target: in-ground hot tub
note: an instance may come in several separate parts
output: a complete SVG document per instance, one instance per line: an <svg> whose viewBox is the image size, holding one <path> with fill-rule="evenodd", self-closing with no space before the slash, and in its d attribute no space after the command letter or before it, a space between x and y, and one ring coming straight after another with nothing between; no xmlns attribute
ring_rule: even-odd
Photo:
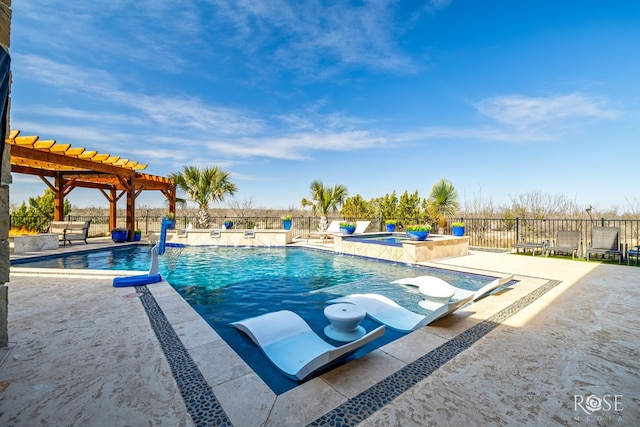
<svg viewBox="0 0 640 427"><path fill-rule="evenodd" d="M415 264L430 260L468 255L469 241L469 236L430 235L425 241L412 241L403 233L368 233L363 235L353 236L344 236L338 235L334 237L334 250L338 253L368 257L409 264Z"/></svg>

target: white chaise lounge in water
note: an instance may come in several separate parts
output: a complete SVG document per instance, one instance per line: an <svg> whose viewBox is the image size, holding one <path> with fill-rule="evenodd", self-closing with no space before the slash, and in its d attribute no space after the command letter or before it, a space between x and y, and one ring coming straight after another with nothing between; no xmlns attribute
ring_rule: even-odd
<svg viewBox="0 0 640 427"><path fill-rule="evenodd" d="M301 381L321 370L336 364L373 340L382 336L385 330L385 326L381 326L369 332L359 339L338 347L333 346L318 336L300 316L291 311L281 310L231 323L233 326L247 334L254 341L273 364L288 377L296 381Z"/></svg>
<svg viewBox="0 0 640 427"><path fill-rule="evenodd" d="M476 301L486 296L496 289L500 287L514 279L514 273L509 275L495 279L475 292L455 287L443 280L433 276L421 276L409 278L398 279L390 283L408 285L418 287L418 290L430 300L435 301L447 302L452 297L459 299L465 298L471 295L473 300Z"/></svg>
<svg viewBox="0 0 640 427"><path fill-rule="evenodd" d="M432 312L428 315L422 315L411 311L399 305L394 301L387 297L379 294L370 293L368 294L353 294L328 301L328 303L350 303L358 305L364 308L369 316L376 321L396 330L403 332L410 332L416 330L452 313L468 303L472 300L471 296L459 300L436 304L429 307Z"/></svg>

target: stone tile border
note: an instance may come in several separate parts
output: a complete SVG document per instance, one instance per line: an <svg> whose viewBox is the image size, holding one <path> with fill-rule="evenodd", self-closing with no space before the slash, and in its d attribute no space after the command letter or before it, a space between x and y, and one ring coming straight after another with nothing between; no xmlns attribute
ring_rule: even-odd
<svg viewBox="0 0 640 427"><path fill-rule="evenodd" d="M232 426L230 420L198 367L189 354L153 296L146 286L135 286L136 291L142 294L140 299L150 320L151 325L166 356L173 376L177 384L191 418L197 426Z"/></svg>
<svg viewBox="0 0 640 427"><path fill-rule="evenodd" d="M416 384L426 378L443 365L471 346L507 319L532 303L562 282L557 280L549 280L544 284L485 320L475 325L376 384L310 423L309 426L323 426L327 425L356 426ZM230 420L212 390L151 293L146 286L137 286L136 291L143 294L140 298L167 359L188 411L196 425L201 426L215 425L222 426L232 426Z"/></svg>

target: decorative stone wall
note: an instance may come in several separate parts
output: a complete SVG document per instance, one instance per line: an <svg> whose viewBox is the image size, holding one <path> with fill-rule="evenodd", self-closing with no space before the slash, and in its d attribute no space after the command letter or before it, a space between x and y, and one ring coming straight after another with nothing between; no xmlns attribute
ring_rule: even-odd
<svg viewBox="0 0 640 427"><path fill-rule="evenodd" d="M58 249L59 245L59 238L57 234L40 234L38 235L30 235L9 237L9 245L10 253L19 254L19 253L34 252L45 250Z"/></svg>
<svg viewBox="0 0 640 427"><path fill-rule="evenodd" d="M8 236L9 226L9 184L11 183L10 166L10 150L8 145L5 145L0 166L0 347L8 347L8 289L5 285L9 280L9 271L10 265ZM0 0L0 47L8 52L10 44L11 18L11 0ZM0 137L4 140L7 135L1 135ZM7 120L9 120L9 114L7 114Z"/></svg>
<svg viewBox="0 0 640 427"><path fill-rule="evenodd" d="M334 236L334 251L338 253L380 259L407 264L416 264L427 261L467 255L469 248L469 236L458 237L446 235L430 235L429 239L425 241L406 241L396 245L379 244L373 241L367 242L352 240L348 238L344 238L340 235Z"/></svg>
<svg viewBox="0 0 640 427"><path fill-rule="evenodd" d="M231 229L229 230L194 230L190 231L172 230L167 230L166 241L172 243L179 243L191 246L244 246L267 247L274 247L285 246L293 241L293 232L281 229L276 230L264 229ZM153 243L157 242L159 232L149 232L149 240Z"/></svg>

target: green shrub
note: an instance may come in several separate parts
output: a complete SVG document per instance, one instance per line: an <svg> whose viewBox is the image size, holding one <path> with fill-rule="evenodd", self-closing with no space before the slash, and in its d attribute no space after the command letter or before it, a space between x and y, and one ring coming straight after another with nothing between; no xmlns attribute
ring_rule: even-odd
<svg viewBox="0 0 640 427"><path fill-rule="evenodd" d="M406 227L406 231L429 231L431 230L431 226L429 225L410 225Z"/></svg>

